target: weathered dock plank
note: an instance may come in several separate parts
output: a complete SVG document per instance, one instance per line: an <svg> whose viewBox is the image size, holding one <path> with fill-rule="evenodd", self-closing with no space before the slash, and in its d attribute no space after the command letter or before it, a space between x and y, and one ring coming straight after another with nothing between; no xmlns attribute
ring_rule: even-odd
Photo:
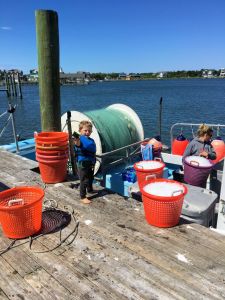
<svg viewBox="0 0 225 300"><path fill-rule="evenodd" d="M5 300L9 299L6 295L2 290L1 288L0 291L0 300Z"/></svg>
<svg viewBox="0 0 225 300"><path fill-rule="evenodd" d="M0 259L0 282L1 288L10 300L11 299L25 299L29 300L36 299L44 299L28 284L26 282L17 272L14 268L12 268L1 256Z"/></svg>
<svg viewBox="0 0 225 300"><path fill-rule="evenodd" d="M22 247L18 247L10 250L3 254L2 253L2 258L9 263L12 268L17 271L18 274L22 277L35 271L40 267L33 259L30 259L26 252L25 252L20 248ZM6 249L10 242L5 239L0 238L1 244L1 249Z"/></svg>
<svg viewBox="0 0 225 300"><path fill-rule="evenodd" d="M27 287L31 292L31 297L37 293L41 299L168 299L225 299L225 277L224 273L225 263L225 238L210 230L197 224L181 224L173 228L165 229L156 228L148 225L145 220L142 204L134 200L128 201L114 194L108 194L103 189L90 206L82 205L79 200L79 191L69 186L75 181L68 181L62 184L50 185L43 185L39 174L32 171L38 164L5 152L0 152L1 165L0 170L0 176L3 186L32 185L38 185L45 188L45 199L58 201L59 209L64 209L64 206L72 207L79 222L79 230L75 241L70 245L64 244L57 249L46 253L35 253L35 250L49 250L59 242L58 233L47 235L35 241L31 251L26 244L11 250L1 256L1 277L5 272L6 267L15 286L19 283L18 294L23 296L24 291ZM12 295L6 287L6 281L2 281L0 285L3 297L12 299ZM70 234L73 225L72 223L62 231L64 235ZM0 235L1 247L6 246L9 240Z"/></svg>
<svg viewBox="0 0 225 300"><path fill-rule="evenodd" d="M51 299L53 300L58 299L58 300L62 299L66 299L70 300L74 299L78 299L78 298L74 296L66 289L52 276L47 272L43 269L41 268L39 269L38 269L34 272L26 275L24 278L27 283L32 286L34 290L40 294L45 299Z"/></svg>

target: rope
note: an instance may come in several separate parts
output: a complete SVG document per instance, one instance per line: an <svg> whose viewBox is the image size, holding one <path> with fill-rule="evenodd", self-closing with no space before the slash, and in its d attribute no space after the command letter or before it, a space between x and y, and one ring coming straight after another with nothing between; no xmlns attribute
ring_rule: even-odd
<svg viewBox="0 0 225 300"><path fill-rule="evenodd" d="M7 114L8 111L6 111L0 115L0 118L6 114Z"/></svg>
<svg viewBox="0 0 225 300"><path fill-rule="evenodd" d="M47 209L50 208L54 208L55 210L58 206L58 204L56 200L50 199L49 200L45 200L43 204L43 207Z"/></svg>
<svg viewBox="0 0 225 300"><path fill-rule="evenodd" d="M63 132L64 130L67 125L68 121L66 119L66 122L62 129Z"/></svg>
<svg viewBox="0 0 225 300"><path fill-rule="evenodd" d="M14 105L12 108L6 111L0 115L0 118L6 114L9 113L9 116L3 127L2 131L0 133L0 137L2 136L9 123L11 117L13 112L14 112L17 106L18 105Z"/></svg>
<svg viewBox="0 0 225 300"><path fill-rule="evenodd" d="M59 240L60 240L58 244L54 247L50 249L42 251L36 251L32 250L32 244L35 239L38 239L35 237L29 237L29 249L35 253L45 253L50 252L55 250L68 240L68 238L72 236L74 233L74 237L73 235L72 240L67 243L66 242L66 246L70 245L75 239L78 233L78 231L79 221L77 221L75 216L74 215L74 211L72 210L71 216L74 222L74 227L70 233L63 239L62 238L62 231L64 231L60 228L59 236ZM37 236L39 237L45 235L43 234L41 235Z"/></svg>
<svg viewBox="0 0 225 300"><path fill-rule="evenodd" d="M10 250L25 244L29 242L29 248L32 252L37 253L44 253L53 251L65 243L66 246L70 245L75 239L77 236L78 232L79 222L76 218L74 214L74 210L69 206L64 206L64 212L66 212L71 216L71 220L73 220L74 224L74 226L70 233L63 238L62 237L63 228L60 228L59 237L59 243L55 246L52 248L42 251L36 251L32 250L32 245L33 241L45 235L46 234L42 233L36 236L32 236L28 237L25 241L16 244L17 240L17 239L12 240L12 241L5 249L1 249L0 252L0 256ZM51 200L46 200L43 205L45 208L50 209L54 209L58 207L58 203L54 200L50 199ZM68 239L72 236L72 238L69 242Z"/></svg>
<svg viewBox="0 0 225 300"><path fill-rule="evenodd" d="M0 133L0 137L1 137L8 125L11 117L11 115L9 115L9 116L3 127L2 131Z"/></svg>

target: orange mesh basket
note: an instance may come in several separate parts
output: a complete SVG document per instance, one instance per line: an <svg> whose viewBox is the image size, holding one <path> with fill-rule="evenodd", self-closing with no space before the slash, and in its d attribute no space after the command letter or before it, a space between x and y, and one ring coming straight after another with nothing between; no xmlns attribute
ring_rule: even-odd
<svg viewBox="0 0 225 300"><path fill-rule="evenodd" d="M158 227L171 227L175 226L179 223L184 197L187 192L187 187L179 182L173 180L161 179L152 179L151 183L159 182L166 183L175 183L181 188L174 192L170 197L153 195L145 191L143 186L141 191L142 195L142 199L144 208L145 216L146 219L149 224Z"/></svg>
<svg viewBox="0 0 225 300"><path fill-rule="evenodd" d="M41 229L42 213L42 203L44 195L44 191L38 187L20 186L22 187L17 187L1 192L0 193L0 222L5 236L16 239L23 238L30 236L36 233Z"/></svg>

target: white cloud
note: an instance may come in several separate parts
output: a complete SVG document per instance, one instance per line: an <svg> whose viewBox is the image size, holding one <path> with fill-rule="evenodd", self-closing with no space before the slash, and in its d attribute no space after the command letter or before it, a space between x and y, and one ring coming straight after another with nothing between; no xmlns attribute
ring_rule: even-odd
<svg viewBox="0 0 225 300"><path fill-rule="evenodd" d="M12 27L5 26L1 26L3 27L0 27L0 29L5 30L12 30Z"/></svg>

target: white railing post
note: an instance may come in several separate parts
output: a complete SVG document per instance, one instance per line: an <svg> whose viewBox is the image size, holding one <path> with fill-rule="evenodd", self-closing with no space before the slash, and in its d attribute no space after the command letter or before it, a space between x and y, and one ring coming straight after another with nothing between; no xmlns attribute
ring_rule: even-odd
<svg viewBox="0 0 225 300"><path fill-rule="evenodd" d="M217 229L225 231L225 163L223 160L224 166L223 164L223 169L221 187L220 198L218 211L217 228Z"/></svg>

